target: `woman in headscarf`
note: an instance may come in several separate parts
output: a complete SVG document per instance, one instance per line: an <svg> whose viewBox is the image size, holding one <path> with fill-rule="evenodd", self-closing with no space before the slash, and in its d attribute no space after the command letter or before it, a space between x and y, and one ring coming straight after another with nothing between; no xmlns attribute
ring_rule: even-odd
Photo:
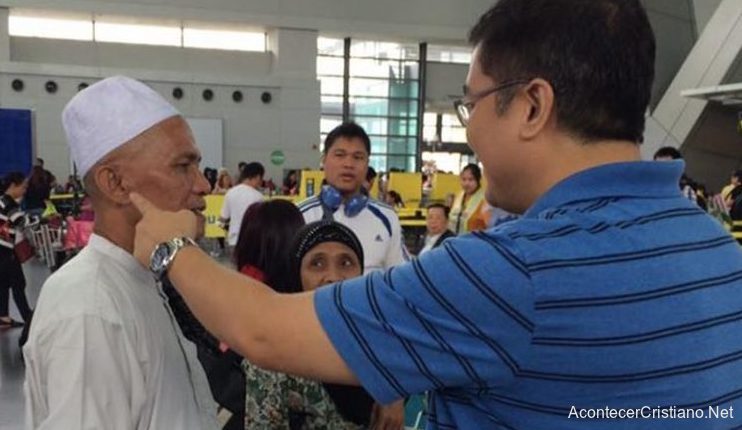
<svg viewBox="0 0 742 430"><path fill-rule="evenodd" d="M289 250L296 233L304 224L304 220L299 210L293 203L283 200L270 200L251 205L244 214L238 239L234 252L234 264L241 273L279 289L285 288L296 290L293 286L296 281L291 275ZM226 417L221 428L227 430L241 429L246 427L245 411L245 393L250 384L245 378L241 368L242 358L207 332L193 316L175 289L167 281L164 290L170 299L171 306L185 336L197 345L199 358L208 378L212 393L218 404L220 416ZM270 428L262 426L247 426L247 428Z"/></svg>
<svg viewBox="0 0 742 430"><path fill-rule="evenodd" d="M279 373L262 370L246 361L242 364L247 377L246 410L246 429L266 428L277 429L349 429L370 428L401 429L403 424L403 413L395 420L383 419L381 409L362 388L340 385L321 383ZM292 276L299 281L288 284L293 286L295 293L312 290L327 284L361 276L363 268L363 252L361 244L353 232L343 225L332 221L319 221L304 226L297 235L289 257Z"/></svg>

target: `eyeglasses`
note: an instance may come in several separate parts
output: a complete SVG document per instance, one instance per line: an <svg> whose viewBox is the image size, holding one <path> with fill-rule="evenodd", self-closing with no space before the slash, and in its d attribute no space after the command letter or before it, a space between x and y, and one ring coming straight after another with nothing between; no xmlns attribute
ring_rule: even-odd
<svg viewBox="0 0 742 430"><path fill-rule="evenodd" d="M531 79L518 79L516 80L508 81L477 93L465 96L453 102L456 110L457 116L461 124L465 127L468 125L471 113L477 102L490 95L498 91L517 85L527 84Z"/></svg>

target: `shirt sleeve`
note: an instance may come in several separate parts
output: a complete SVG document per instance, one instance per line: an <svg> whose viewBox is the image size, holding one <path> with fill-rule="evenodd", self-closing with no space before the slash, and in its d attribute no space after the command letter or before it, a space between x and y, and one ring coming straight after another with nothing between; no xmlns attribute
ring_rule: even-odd
<svg viewBox="0 0 742 430"><path fill-rule="evenodd" d="M533 329L531 317L533 302L530 278L522 272L517 254L501 244L493 245L469 235L463 238L451 239L414 261L382 273L378 272L316 290L315 308L322 326L336 349L366 389L379 403L388 403L399 398L433 389L452 388L490 389L504 386L511 382L519 365L527 355Z"/></svg>
<svg viewBox="0 0 742 430"><path fill-rule="evenodd" d="M138 427L136 419L144 402L144 378L133 348L126 337L120 324L107 321L99 317L81 315L57 323L47 329L43 328L25 350L27 366L26 373L26 388L27 427L38 429L87 429L91 428L130 429Z"/></svg>
<svg viewBox="0 0 742 430"><path fill-rule="evenodd" d="M409 254L405 246L400 223L398 218L395 216L391 218L392 228L392 232L389 249L384 262L384 267L387 269L401 264L410 260Z"/></svg>

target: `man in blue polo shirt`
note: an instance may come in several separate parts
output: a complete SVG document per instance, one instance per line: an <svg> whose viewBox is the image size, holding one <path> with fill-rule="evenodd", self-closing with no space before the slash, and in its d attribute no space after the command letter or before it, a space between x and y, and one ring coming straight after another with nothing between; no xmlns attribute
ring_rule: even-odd
<svg viewBox="0 0 742 430"><path fill-rule="evenodd" d="M470 39L475 48L463 99L455 103L470 144L485 167L488 202L523 217L492 229L450 240L413 262L303 295L279 296L263 285L228 272L195 247L161 246L151 259L156 243L192 233L193 214L162 212L137 196L131 197L144 214L137 231L136 258L168 275L206 326L253 362L267 368L333 382L360 383L380 402L390 402L413 393L430 392L428 427L435 429L738 429L742 421L742 250L719 224L682 196L677 186L683 162L641 162L639 149L654 71L655 41L640 0L500 0L473 28Z"/></svg>

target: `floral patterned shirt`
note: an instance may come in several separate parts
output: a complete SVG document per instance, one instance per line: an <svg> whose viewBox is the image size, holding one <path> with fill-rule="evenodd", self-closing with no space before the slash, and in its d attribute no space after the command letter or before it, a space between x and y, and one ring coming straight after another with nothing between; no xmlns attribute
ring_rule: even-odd
<svg viewBox="0 0 742 430"><path fill-rule="evenodd" d="M321 383L280 373L263 370L243 359L242 366L246 376L246 393L245 430L263 429L290 430L298 429L305 430L321 429L342 430L355 430L363 428L346 420L342 417Z"/></svg>

